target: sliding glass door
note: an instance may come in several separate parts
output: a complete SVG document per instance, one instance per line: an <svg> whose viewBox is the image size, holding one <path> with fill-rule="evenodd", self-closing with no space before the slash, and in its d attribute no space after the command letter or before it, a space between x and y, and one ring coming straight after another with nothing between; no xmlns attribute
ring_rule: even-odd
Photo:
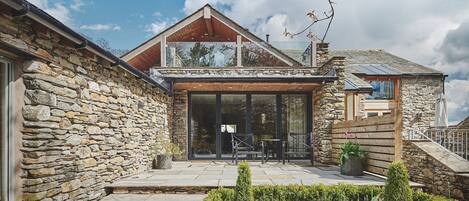
<svg viewBox="0 0 469 201"><path fill-rule="evenodd" d="M289 146L297 149L304 148L303 144L308 144L309 140L308 135L311 131L311 107L309 106L311 102L311 96L308 94L283 94L239 93L213 93L209 94L195 93L189 95L190 104L189 111L189 159L228 159L232 157L232 147L231 136L233 133L251 135L250 143L259 144L261 140L272 139L288 140ZM308 157L303 154L295 157ZM280 146L277 150L280 152Z"/></svg>
<svg viewBox="0 0 469 201"><path fill-rule="evenodd" d="M254 135L254 142L257 143L262 139L268 139L277 138L276 131L276 119L277 115L276 106L276 95L265 95L253 94L251 100L252 104L251 115L251 122L252 132Z"/></svg>
<svg viewBox="0 0 469 201"><path fill-rule="evenodd" d="M308 131L308 125L305 119L308 119L307 106L307 97L303 95L291 94L287 95L282 95L282 132L284 135L284 140L287 140L288 146L287 152L297 152L291 157L306 157L306 153L308 152L307 146L311 137Z"/></svg>
<svg viewBox="0 0 469 201"><path fill-rule="evenodd" d="M238 94L221 94L221 123L220 127L221 139L221 146L222 158L227 158L232 156L231 134L235 133L240 134L247 134L246 119L246 95Z"/></svg>
<svg viewBox="0 0 469 201"><path fill-rule="evenodd" d="M216 146L217 142L216 117L216 94L198 94L191 96L191 101L190 132L191 151L190 151L194 158L216 158L217 151Z"/></svg>
<svg viewBox="0 0 469 201"><path fill-rule="evenodd" d="M0 61L0 92L1 96L0 100L1 104L0 127L1 127L0 134L0 145L1 159L0 164L1 162L0 168L1 172L0 173L0 190L1 188L0 195L0 200L5 200L4 197L4 168L5 164L4 151L4 138L6 127L5 123L6 119L6 97L7 75L7 69L5 63L1 62L1 59Z"/></svg>
<svg viewBox="0 0 469 201"><path fill-rule="evenodd" d="M0 168L0 200L8 200L13 198L8 196L8 186L12 186L8 183L13 182L7 178L9 178L11 168L9 168L10 157L9 152L10 139L8 135L10 129L9 127L10 123L9 120L10 113L9 115L10 95L9 84L11 67L11 63L3 59L0 55L0 115L0 151L1 155Z"/></svg>

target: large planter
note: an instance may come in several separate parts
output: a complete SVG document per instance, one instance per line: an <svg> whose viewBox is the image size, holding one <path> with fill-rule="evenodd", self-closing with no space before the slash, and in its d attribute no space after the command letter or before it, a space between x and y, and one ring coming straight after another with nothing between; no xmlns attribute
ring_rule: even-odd
<svg viewBox="0 0 469 201"><path fill-rule="evenodd" d="M359 176L363 175L364 168L363 159L359 159L361 158L354 156L352 156L345 160L344 163L340 166L340 170L341 174L345 175L354 176Z"/></svg>
<svg viewBox="0 0 469 201"><path fill-rule="evenodd" d="M173 156L172 155L164 154L162 155L157 155L156 158L156 164L155 168L158 169L171 169L172 167L172 160Z"/></svg>

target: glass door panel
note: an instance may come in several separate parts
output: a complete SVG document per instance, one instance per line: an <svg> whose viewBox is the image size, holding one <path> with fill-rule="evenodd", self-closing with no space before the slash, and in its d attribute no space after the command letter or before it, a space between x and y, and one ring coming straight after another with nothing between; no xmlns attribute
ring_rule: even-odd
<svg viewBox="0 0 469 201"><path fill-rule="evenodd" d="M309 142L309 135L307 132L307 99L306 95L296 94L292 94L290 95L282 95L282 134L284 135L284 139L287 139L288 147L287 152L297 152L300 154L290 155L292 157L305 157L308 150L306 146Z"/></svg>
<svg viewBox="0 0 469 201"><path fill-rule="evenodd" d="M9 198L7 193L9 184L8 178L9 172L8 165L9 157L8 153L9 141L8 135L9 115L8 109L10 96L8 87L9 79L9 70L11 69L9 65L11 65L9 62L5 61L0 58L0 155L0 200L7 200L12 198Z"/></svg>
<svg viewBox="0 0 469 201"><path fill-rule="evenodd" d="M3 63L0 59L0 104L1 102L0 109L1 110L0 117L0 154L1 152L0 159L0 200L3 200L5 195L4 194L4 168L6 160L4 156L5 151L4 148L4 140L6 128L6 99L7 95L6 91L7 81L8 79L6 70L7 70L5 63Z"/></svg>
<svg viewBox="0 0 469 201"><path fill-rule="evenodd" d="M221 133L221 144L222 158L232 158L232 154L231 133L246 134L246 95L242 94L221 94L221 123L220 127Z"/></svg>
<svg viewBox="0 0 469 201"><path fill-rule="evenodd" d="M192 158L216 158L216 94L192 94L191 97L191 126L191 148Z"/></svg>
<svg viewBox="0 0 469 201"><path fill-rule="evenodd" d="M251 112L251 124L252 132L254 135L254 143L258 143L262 139L269 139L276 138L276 119L277 115L276 108L276 95L263 95L253 94L252 96L251 103L252 107Z"/></svg>

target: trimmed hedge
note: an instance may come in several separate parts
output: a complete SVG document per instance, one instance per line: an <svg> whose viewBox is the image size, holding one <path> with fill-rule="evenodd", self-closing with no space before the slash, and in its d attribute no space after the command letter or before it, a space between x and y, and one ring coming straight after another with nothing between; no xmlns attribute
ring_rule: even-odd
<svg viewBox="0 0 469 201"><path fill-rule="evenodd" d="M382 200L384 189L376 186L368 186L344 184L326 186L322 184L317 185L289 185L285 186L275 185L269 185L253 186L252 189L255 201L313 201L317 200L324 201L362 201ZM205 200L206 201L236 201L234 194L235 194L234 189L219 188L221 189L211 190ZM448 201L452 200L440 196L436 196L421 192L413 192L413 201Z"/></svg>
<svg viewBox="0 0 469 201"><path fill-rule="evenodd" d="M209 191L206 201L250 201L254 200L259 201L351 201L383 201L450 201L451 199L439 196L435 196L421 192L413 192L409 185L407 170L402 162L395 162L390 167L387 180L384 188L376 186L343 184L333 185L327 186L323 184L315 185L288 185L284 186L278 185L270 185L252 186L251 173L248 163L244 161L238 166L238 177L235 189L226 189L222 188Z"/></svg>

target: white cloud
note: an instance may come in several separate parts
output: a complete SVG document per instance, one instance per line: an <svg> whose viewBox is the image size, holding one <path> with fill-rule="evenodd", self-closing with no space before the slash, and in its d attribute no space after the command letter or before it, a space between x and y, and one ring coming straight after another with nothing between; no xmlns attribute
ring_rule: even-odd
<svg viewBox="0 0 469 201"><path fill-rule="evenodd" d="M335 5L336 15L329 33L326 39L332 49L383 49L410 60L442 71L450 76L447 82L447 95L449 102L450 121L459 121L469 114L468 104L469 96L469 55L469 0L456 0L452 1L442 0L397 0L393 1L345 0L337 0ZM292 40L282 35L286 26L291 33L299 30L310 23L305 14L314 8L318 14L328 10L327 0L312 1L308 0L287 1L281 0L185 0L183 11L188 15L208 3L217 8L226 15L262 38L267 34L271 35L271 41L287 41ZM311 30L319 35L324 31L325 23L315 26ZM304 35L293 39L304 41L308 39ZM458 88L464 88L464 93ZM462 26L466 20L466 26Z"/></svg>
<svg viewBox="0 0 469 201"><path fill-rule="evenodd" d="M81 8L86 4L81 0L74 0L72 4L71 3L70 8L76 11L81 11Z"/></svg>
<svg viewBox="0 0 469 201"><path fill-rule="evenodd" d="M67 8L64 4L60 3L51 4L46 0L32 0L28 1L30 2L43 10L52 16L66 25L71 26L73 26L73 21L69 8Z"/></svg>
<svg viewBox="0 0 469 201"><path fill-rule="evenodd" d="M146 26L145 29L146 32L149 32L153 34L157 34L159 33L169 26L169 23L166 21L157 21L159 22L154 22Z"/></svg>
<svg viewBox="0 0 469 201"><path fill-rule="evenodd" d="M155 12L154 11L153 16L157 17L161 17L162 16L161 12L157 12L159 11Z"/></svg>
<svg viewBox="0 0 469 201"><path fill-rule="evenodd" d="M116 30L120 30L121 28L120 26L113 24L92 24L90 25L84 25L80 26L80 29L86 30L99 31Z"/></svg>
<svg viewBox="0 0 469 201"><path fill-rule="evenodd" d="M145 26L144 30L145 32L149 32L152 35L158 34L170 26L176 23L179 20L176 18L173 18L169 19L164 19L158 20L152 23Z"/></svg>

